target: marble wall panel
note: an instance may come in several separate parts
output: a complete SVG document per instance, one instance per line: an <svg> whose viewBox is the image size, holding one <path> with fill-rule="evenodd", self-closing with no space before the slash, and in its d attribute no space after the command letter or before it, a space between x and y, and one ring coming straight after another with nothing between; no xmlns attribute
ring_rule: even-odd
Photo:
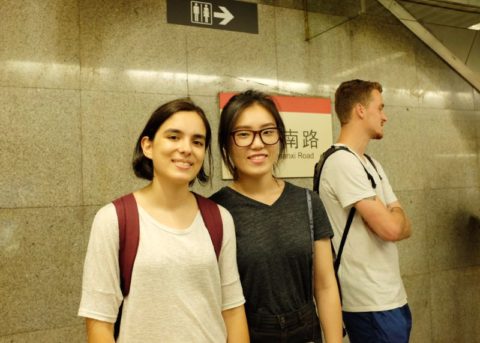
<svg viewBox="0 0 480 343"><path fill-rule="evenodd" d="M82 112L83 172L85 204L92 205L98 205L106 203L121 195L132 191L145 185L146 181L136 178L131 167L131 162L136 142L147 121L154 110L164 103L185 95L160 95L141 93L117 93L86 91L82 93Z"/></svg>
<svg viewBox="0 0 480 343"><path fill-rule="evenodd" d="M29 332L25 332L12 335L0 336L0 343L36 343L40 342L59 343L63 343L67 342L72 343L83 343L87 341L85 326L83 322L77 323L77 325L59 328Z"/></svg>
<svg viewBox="0 0 480 343"><path fill-rule="evenodd" d="M307 41L304 19L305 13L301 11L294 11L281 8L276 8L276 20L279 90L284 93L320 96L330 96L340 81L334 76L340 69L350 64L349 51L350 41L348 35L347 26L342 24L346 19L342 17L327 16L317 13L309 13L308 18L311 23L310 27L315 27L315 31L311 30L309 40ZM333 65L329 62L336 61Z"/></svg>
<svg viewBox="0 0 480 343"><path fill-rule="evenodd" d="M426 192L426 196L428 200L425 212L428 235L428 255L418 255L429 259L430 271L437 274L443 270L454 268L464 268L480 264L480 230L478 230L478 220L475 222L474 218L480 218L480 188L453 188L451 189L445 189L431 190Z"/></svg>
<svg viewBox="0 0 480 343"><path fill-rule="evenodd" d="M413 106L418 106L418 87L415 66L415 55L412 43L417 38L401 24L390 24L379 21L372 21L370 16L360 17L350 22L351 42L351 52L352 65L343 72L345 79L353 79L357 78L381 82L383 89L383 94L385 102L390 105Z"/></svg>
<svg viewBox="0 0 480 343"><path fill-rule="evenodd" d="M0 337L10 335L79 325L81 321L76 315L80 298L81 284L81 273L86 242L83 221L84 210L80 207L58 207L52 208L18 209L0 209L1 238L0 261L1 274L0 279L0 297L2 301L2 321L0 321Z"/></svg>
<svg viewBox="0 0 480 343"><path fill-rule="evenodd" d="M473 46L475 39L476 31L458 27L443 25L425 23L424 27L429 31L454 55L462 62L468 65L469 55L473 58L480 56L475 56L477 49ZM473 64L469 67L473 67Z"/></svg>
<svg viewBox="0 0 480 343"><path fill-rule="evenodd" d="M431 310L432 312L431 292L432 284L429 274L417 274L419 275L403 276L403 279L408 298L408 302L412 315L412 321L413 321L410 339L410 343L416 343L437 342L432 339L431 327L432 317Z"/></svg>
<svg viewBox="0 0 480 343"><path fill-rule="evenodd" d="M82 203L81 180L81 154L80 133L81 127L79 111L80 101L78 91L67 90L16 88L3 88L0 97L2 105L0 112L0 120L2 124L2 133L0 139L0 148L2 155L0 162L0 190L0 208L6 208L45 206L67 206L78 205Z"/></svg>
<svg viewBox="0 0 480 343"><path fill-rule="evenodd" d="M400 268L402 275L407 276L423 274L427 274L430 272L429 259L428 259L430 244L429 245L430 234L429 227L427 227L426 213L428 208L428 203L429 199L425 196L425 192L421 189L416 191L397 191L395 192L407 215L410 220L412 227L412 236L397 243L399 254L400 264Z"/></svg>
<svg viewBox="0 0 480 343"><path fill-rule="evenodd" d="M294 11L283 8L275 8L275 21L276 43L277 55L278 77L278 88L279 92L289 94L312 94L312 85L305 82L305 77L308 73L308 67L306 57L308 49L308 44L305 40L305 27L302 21L305 15L303 11Z"/></svg>
<svg viewBox="0 0 480 343"><path fill-rule="evenodd" d="M157 1L151 0L130 2L82 0L80 4L81 50L81 80L83 89L96 90L127 91L174 94L187 92L187 38L188 31L185 26L166 24L166 1Z"/></svg>
<svg viewBox="0 0 480 343"><path fill-rule="evenodd" d="M479 75L480 75L480 34L478 34L478 31L475 31L476 35L474 40L471 46L467 45L470 46L470 52L465 62L467 66Z"/></svg>
<svg viewBox="0 0 480 343"><path fill-rule="evenodd" d="M478 156L476 149L476 124L478 120L474 111L455 111L408 107L404 108L387 106L385 110L387 114L388 120L385 126L385 137L380 141L372 141L369 145L368 151L379 160L385 168L394 189L422 189L452 187L468 187L477 185L479 173L476 165Z"/></svg>
<svg viewBox="0 0 480 343"><path fill-rule="evenodd" d="M415 66L416 68L418 86L419 106L423 107L441 109L472 110L474 107L471 86L445 62L440 58L421 41L414 41Z"/></svg>
<svg viewBox="0 0 480 343"><path fill-rule="evenodd" d="M275 30L275 10L273 6L258 5L259 34L253 34L209 29L193 28L187 38L188 72L188 89L190 94L213 96L222 91L240 91L250 88L270 91L278 86L277 75L277 60Z"/></svg>
<svg viewBox="0 0 480 343"><path fill-rule="evenodd" d="M425 132L424 121L416 108L391 106L387 104L385 111L388 119L384 127L384 135L383 139L370 141L367 152L379 161L382 165L392 186L395 191L406 190L415 190L424 189L426 183L425 176L428 165L426 161L429 151L429 146L424 143Z"/></svg>
<svg viewBox="0 0 480 343"><path fill-rule="evenodd" d="M477 121L476 119L476 126L475 124L477 136L477 156L478 170L480 170L480 117ZM480 172L478 177L479 185L480 183Z"/></svg>
<svg viewBox="0 0 480 343"><path fill-rule="evenodd" d="M208 197L222 187L228 184L230 181L226 180L222 180L222 160L218 145L218 128L220 117L219 103L218 96L210 96L192 95L192 100L204 110L209 121L212 131L212 143L211 147L212 159L212 173L211 182L202 185L197 182L193 185L193 190L198 193Z"/></svg>
<svg viewBox="0 0 480 343"><path fill-rule="evenodd" d="M477 342L480 334L480 313L478 310L478 305L480 301L480 294L478 291L478 286L480 282L480 268L477 263L476 267L465 269L456 269L433 273L431 277L432 290L431 294L432 320L432 337L431 342L441 343L460 342Z"/></svg>
<svg viewBox="0 0 480 343"><path fill-rule="evenodd" d="M353 74L355 74L352 51L352 28L349 22L345 22L343 17L326 17L316 13L308 15L311 21L315 21L322 22L322 31L316 33L309 42L306 58L306 69L305 82L311 85L314 94L316 93L322 96L330 96L333 100L335 91L341 82L354 78L358 78Z"/></svg>
<svg viewBox="0 0 480 343"><path fill-rule="evenodd" d="M61 88L68 89L78 89L80 69L79 64L79 29L77 21L78 15L77 0L52 0L21 2L13 0L5 0L0 2L0 12L2 16L0 23L0 43L2 47L0 51L0 86Z"/></svg>
<svg viewBox="0 0 480 343"><path fill-rule="evenodd" d="M448 110L435 110L421 109L426 120L422 122L423 130L423 143L428 149L428 154L426 157L428 165L426 176L427 178L426 183L429 188L435 189L449 187L479 187L478 152L476 138L476 124L478 116L475 112L470 111Z"/></svg>
<svg viewBox="0 0 480 343"><path fill-rule="evenodd" d="M474 103L474 109L475 111L479 111L480 109L480 91L475 89L473 89Z"/></svg>

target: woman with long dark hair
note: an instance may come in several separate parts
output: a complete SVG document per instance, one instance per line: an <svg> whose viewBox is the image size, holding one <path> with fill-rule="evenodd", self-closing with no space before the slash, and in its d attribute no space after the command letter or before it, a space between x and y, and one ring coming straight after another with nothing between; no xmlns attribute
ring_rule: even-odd
<svg viewBox="0 0 480 343"><path fill-rule="evenodd" d="M252 342L321 342L321 325L327 343L338 343L342 341L342 325L339 295L333 269L330 238L333 234L325 211L319 196L276 177L274 171L286 144L284 123L271 97L258 91L249 90L232 97L222 110L218 135L219 145L223 160L233 176L233 182L213 195L211 199L228 209L232 215L236 226L238 267L246 301L246 313Z"/></svg>

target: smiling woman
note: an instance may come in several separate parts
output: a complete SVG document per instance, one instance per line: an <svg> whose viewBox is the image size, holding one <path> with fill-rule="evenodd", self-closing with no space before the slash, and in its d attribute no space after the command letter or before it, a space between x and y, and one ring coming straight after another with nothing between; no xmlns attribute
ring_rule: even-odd
<svg viewBox="0 0 480 343"><path fill-rule="evenodd" d="M203 110L190 101L185 99L180 99L172 101L161 106L153 113L139 137L135 147L133 161L133 168L137 177L149 180L153 180L154 176L154 157L145 155L151 153L150 149L158 133L161 132L157 141L157 147L163 144L166 140L175 141L185 137L186 131L193 137L197 145L200 139L203 143L203 153L198 174L193 175L189 182L192 183L197 179L202 183L207 182L209 177L204 168L203 161L205 153L211 162L210 145L211 137L211 129ZM195 125L189 123L189 118L193 118ZM148 151L144 152L144 146ZM207 165L211 166L211 163Z"/></svg>
<svg viewBox="0 0 480 343"><path fill-rule="evenodd" d="M285 156L285 126L276 106L270 96L253 89L233 96L224 107L221 114L218 140L223 159L234 178L233 182L210 197L229 210L235 220L238 250L238 265L246 300L246 311L252 343L273 342L321 342L321 324L327 343L340 343L342 339L341 314L339 296L334 274L330 244L331 228L324 208L318 196L314 196L306 190L275 177L275 168L280 156ZM309 221L309 204L313 214Z"/></svg>
<svg viewBox="0 0 480 343"><path fill-rule="evenodd" d="M157 131L154 137L143 136L139 142L144 156L152 162L154 181L158 182L179 184L192 183L201 171L201 179L206 181L207 175L203 169L203 162L206 151L206 136L210 141L210 132L207 133L203 119L197 112L191 111L179 111L165 121Z"/></svg>
<svg viewBox="0 0 480 343"><path fill-rule="evenodd" d="M124 241L119 232L120 223L114 205L110 203L98 211L93 223L85 261L81 302L78 314L86 319L89 342L114 342L114 325L120 312L122 318L117 342L227 342L248 342L248 333L243 305L244 299L237 270L235 249L236 244L232 217L224 208L218 207L220 220L223 224L223 235L218 253L210 227L199 212L199 204L206 201L216 208L216 204L191 192L188 187L197 179L202 183L207 182L210 174L205 171L204 160L206 155L210 158L211 129L203 110L188 99L178 99L164 104L154 111L136 143L132 165L136 176L151 181L148 185L130 195L138 210L139 240L130 280L125 278L123 261ZM129 291L125 292L125 280L128 284ZM126 226L131 233L133 227Z"/></svg>

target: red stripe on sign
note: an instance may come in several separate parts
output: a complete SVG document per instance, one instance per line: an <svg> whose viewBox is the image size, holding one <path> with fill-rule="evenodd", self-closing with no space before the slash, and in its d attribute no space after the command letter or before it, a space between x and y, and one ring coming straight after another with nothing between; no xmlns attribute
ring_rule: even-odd
<svg viewBox="0 0 480 343"><path fill-rule="evenodd" d="M223 109L226 104L230 99L233 95L238 94L233 92L229 92L227 93L219 93L219 97L220 109Z"/></svg>
<svg viewBox="0 0 480 343"><path fill-rule="evenodd" d="M329 98L306 97L282 96L272 96L272 98L275 102L280 112L297 112L312 113L331 114L331 102ZM238 94L233 92L228 92L226 93L219 93L219 99L220 109L224 109L223 108L233 95Z"/></svg>

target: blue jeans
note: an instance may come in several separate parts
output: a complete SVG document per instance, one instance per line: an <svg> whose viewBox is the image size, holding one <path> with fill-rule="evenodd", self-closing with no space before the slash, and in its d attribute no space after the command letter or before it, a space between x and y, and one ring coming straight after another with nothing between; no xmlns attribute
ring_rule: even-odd
<svg viewBox="0 0 480 343"><path fill-rule="evenodd" d="M351 343L408 343L412 324L412 318L408 303L402 307L393 310L373 312L343 312L343 320Z"/></svg>
<svg viewBox="0 0 480 343"><path fill-rule="evenodd" d="M251 343L304 343L308 342L321 343L321 331L318 317L315 308L313 304L309 304L294 312L284 314L276 315L252 313L247 312L247 316L249 327L250 339Z"/></svg>

